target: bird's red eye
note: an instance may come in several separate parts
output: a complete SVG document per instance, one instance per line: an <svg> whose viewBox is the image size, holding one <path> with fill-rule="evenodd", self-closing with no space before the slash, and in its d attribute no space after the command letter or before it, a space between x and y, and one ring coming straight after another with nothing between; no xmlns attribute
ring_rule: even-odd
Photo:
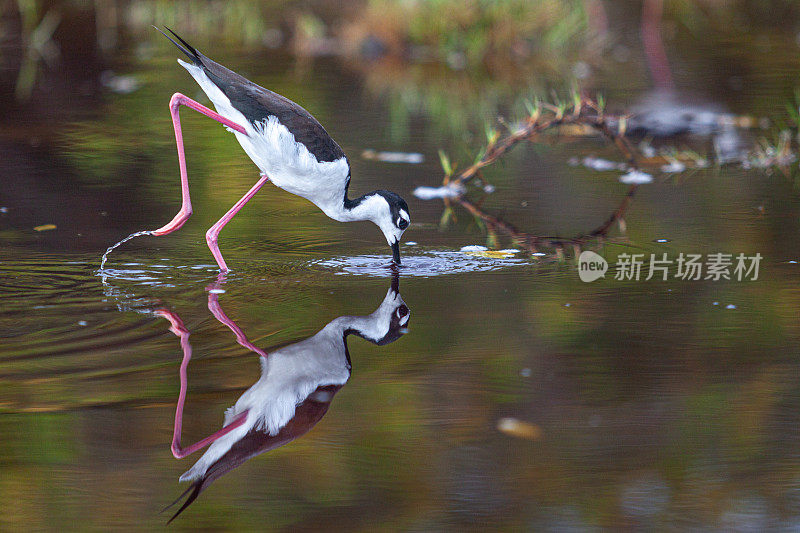
<svg viewBox="0 0 800 533"><path fill-rule="evenodd" d="M407 228L409 224L409 222L403 218L399 218L397 222L397 225L399 229L403 230Z"/></svg>

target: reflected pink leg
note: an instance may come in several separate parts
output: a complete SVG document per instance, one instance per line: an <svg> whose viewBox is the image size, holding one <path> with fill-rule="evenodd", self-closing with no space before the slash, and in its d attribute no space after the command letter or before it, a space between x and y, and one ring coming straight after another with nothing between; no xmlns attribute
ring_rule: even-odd
<svg viewBox="0 0 800 533"><path fill-rule="evenodd" d="M229 328L234 334L238 343L242 346L258 354L263 357L269 356L265 351L252 344L238 325L231 319L227 316L220 306L217 293L209 293L208 298L208 308L217 320ZM220 287L224 281L224 274L220 274L216 283L212 284L209 288L214 289Z"/></svg>
<svg viewBox="0 0 800 533"><path fill-rule="evenodd" d="M167 309L161 309L154 312L171 323L170 331L179 337L183 355L180 371L180 389L178 402L176 410L172 444L171 449L174 456L179 459L185 457L206 446L242 425L246 420L248 411L239 414L227 426L207 437L183 449L180 444L182 428L182 420L188 382L187 373L188 364L192 355L192 349L189 339L189 333L182 321L177 315Z"/></svg>
<svg viewBox="0 0 800 533"><path fill-rule="evenodd" d="M216 223L206 232L206 241L211 251L221 270L224 272L229 270L218 247L218 236L221 230L258 191L269 179L266 175L262 175L256 184Z"/></svg>
<svg viewBox="0 0 800 533"><path fill-rule="evenodd" d="M246 134L245 128L235 123L180 93L175 93L170 100L170 108L176 140L179 162L181 184L182 204L180 211L169 223L152 232L152 235L159 236L168 234L182 227L192 214L192 209L189 192L188 179L179 113L179 107L183 105L195 110L240 133Z"/></svg>
<svg viewBox="0 0 800 533"><path fill-rule="evenodd" d="M663 0L645 0L642 10L641 27L641 35L648 66L657 88L664 89L674 89L674 85L671 72L665 50L661 33L663 6Z"/></svg>

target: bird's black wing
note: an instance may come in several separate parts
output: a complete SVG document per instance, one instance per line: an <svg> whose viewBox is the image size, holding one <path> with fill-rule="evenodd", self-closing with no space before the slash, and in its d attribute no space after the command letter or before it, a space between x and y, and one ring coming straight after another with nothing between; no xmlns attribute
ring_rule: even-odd
<svg viewBox="0 0 800 533"><path fill-rule="evenodd" d="M165 508L162 512L174 506L186 497L181 506L168 522L172 522L176 518L194 502L201 493L220 477L236 468L251 458L285 445L302 436L317 424L326 413L333 397L343 385L325 385L317 388L309 397L296 407L295 415L275 436L271 435L262 429L256 430L251 430L231 447L225 454L209 466L205 473L171 504ZM317 395L325 392L322 397Z"/></svg>
<svg viewBox="0 0 800 533"><path fill-rule="evenodd" d="M206 57L168 28L181 44L164 34L197 65L201 67L209 78L229 99L233 107L239 111L253 124L264 121L268 116L273 116L293 134L296 141L302 143L321 162L334 161L346 156L343 151L322 126L308 111L292 101L280 95L258 85L238 74Z"/></svg>

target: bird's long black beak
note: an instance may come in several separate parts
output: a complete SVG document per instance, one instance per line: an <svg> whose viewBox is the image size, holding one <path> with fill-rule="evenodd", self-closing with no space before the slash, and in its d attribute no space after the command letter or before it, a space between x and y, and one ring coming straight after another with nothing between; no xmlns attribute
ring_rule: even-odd
<svg viewBox="0 0 800 533"><path fill-rule="evenodd" d="M399 266L401 263L399 245L399 241L395 241L391 246L393 255L393 263Z"/></svg>

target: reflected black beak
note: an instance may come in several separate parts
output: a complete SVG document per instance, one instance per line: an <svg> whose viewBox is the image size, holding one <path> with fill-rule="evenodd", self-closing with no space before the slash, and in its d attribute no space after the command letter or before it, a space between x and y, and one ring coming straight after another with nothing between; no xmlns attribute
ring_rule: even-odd
<svg viewBox="0 0 800 533"><path fill-rule="evenodd" d="M391 246L393 255L393 263L399 266L401 263L399 247L399 241L395 241Z"/></svg>

